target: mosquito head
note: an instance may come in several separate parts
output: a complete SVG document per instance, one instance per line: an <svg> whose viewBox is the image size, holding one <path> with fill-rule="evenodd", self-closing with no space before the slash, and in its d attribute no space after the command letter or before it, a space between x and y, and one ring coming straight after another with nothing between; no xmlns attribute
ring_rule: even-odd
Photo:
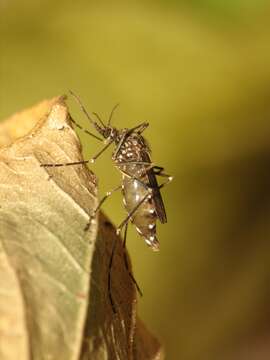
<svg viewBox="0 0 270 360"><path fill-rule="evenodd" d="M111 126L111 122L112 116L114 112L118 105L119 104L115 105L110 114L109 119L107 124L104 124L104 123L100 117L96 112L93 112L93 115L97 118L98 122L94 122L94 125L96 129L105 139L109 139L116 140L119 134L119 131L115 128Z"/></svg>
<svg viewBox="0 0 270 360"><path fill-rule="evenodd" d="M79 104L80 107L90 122L95 128L102 137L106 139L111 139L115 141L117 141L117 140L119 136L119 131L115 128L111 126L111 120L114 112L116 108L117 108L119 104L116 104L113 108L110 114L107 125L103 122L100 116L95 112L93 112L93 114L97 119L97 121L94 121L94 120L87 111L83 105L79 97L76 95L70 90L70 93L75 99Z"/></svg>
<svg viewBox="0 0 270 360"><path fill-rule="evenodd" d="M109 126L105 126L100 125L96 122L95 121L94 125L97 131L101 134L104 139L110 139L115 141L118 138L119 132L116 128Z"/></svg>
<svg viewBox="0 0 270 360"><path fill-rule="evenodd" d="M106 132L107 138L109 138L115 141L117 141L118 135L119 137L119 132L116 128L109 126L106 127Z"/></svg>

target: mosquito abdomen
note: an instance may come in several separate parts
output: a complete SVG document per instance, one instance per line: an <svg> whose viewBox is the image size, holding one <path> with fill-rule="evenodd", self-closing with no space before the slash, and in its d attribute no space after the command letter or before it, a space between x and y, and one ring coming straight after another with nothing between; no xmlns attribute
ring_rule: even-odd
<svg viewBox="0 0 270 360"><path fill-rule="evenodd" d="M149 246L155 251L159 251L159 244L158 240L156 236L156 220L157 218L155 210L155 206L153 200L151 196L151 191L143 185L144 178L140 181L135 179L131 179L127 176L123 176L123 198L124 206L129 214L145 197L145 200L138 208L134 213L131 218L132 223L135 225L137 231L144 239L148 246Z"/></svg>

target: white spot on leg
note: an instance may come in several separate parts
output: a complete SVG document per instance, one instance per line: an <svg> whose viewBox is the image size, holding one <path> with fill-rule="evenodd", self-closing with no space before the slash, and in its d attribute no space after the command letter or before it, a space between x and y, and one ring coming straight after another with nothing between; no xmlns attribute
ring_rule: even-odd
<svg viewBox="0 0 270 360"><path fill-rule="evenodd" d="M153 223L151 224L149 224L148 227L149 229L153 229L155 226L155 224Z"/></svg>
<svg viewBox="0 0 270 360"><path fill-rule="evenodd" d="M136 228L137 232L140 234L142 234L142 232L137 226Z"/></svg>
<svg viewBox="0 0 270 360"><path fill-rule="evenodd" d="M154 208L150 208L149 211L150 214L154 214L155 213L155 209Z"/></svg>

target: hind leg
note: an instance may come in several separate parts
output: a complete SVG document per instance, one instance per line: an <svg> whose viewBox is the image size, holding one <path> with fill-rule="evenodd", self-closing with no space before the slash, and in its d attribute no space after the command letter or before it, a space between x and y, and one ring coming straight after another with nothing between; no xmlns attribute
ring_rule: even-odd
<svg viewBox="0 0 270 360"><path fill-rule="evenodd" d="M124 257L124 261L126 269L132 281L136 287L137 290L140 295L141 296L142 296L142 292L136 280L130 270L128 265L128 261L126 249L126 244L127 234L128 224L127 222L125 226L124 239L123 243Z"/></svg>

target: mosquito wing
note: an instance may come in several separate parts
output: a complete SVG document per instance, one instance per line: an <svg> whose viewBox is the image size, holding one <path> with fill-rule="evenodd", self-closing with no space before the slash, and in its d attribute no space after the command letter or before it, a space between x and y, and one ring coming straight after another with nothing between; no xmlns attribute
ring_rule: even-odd
<svg viewBox="0 0 270 360"><path fill-rule="evenodd" d="M165 208L160 191L159 187L158 189L158 184L155 173L154 173L153 169L151 169L147 171L147 175L150 187L153 189L153 199L155 206L157 216L161 223L165 223L167 222L167 218ZM151 161L148 153L144 152L143 157L143 161L151 163Z"/></svg>

